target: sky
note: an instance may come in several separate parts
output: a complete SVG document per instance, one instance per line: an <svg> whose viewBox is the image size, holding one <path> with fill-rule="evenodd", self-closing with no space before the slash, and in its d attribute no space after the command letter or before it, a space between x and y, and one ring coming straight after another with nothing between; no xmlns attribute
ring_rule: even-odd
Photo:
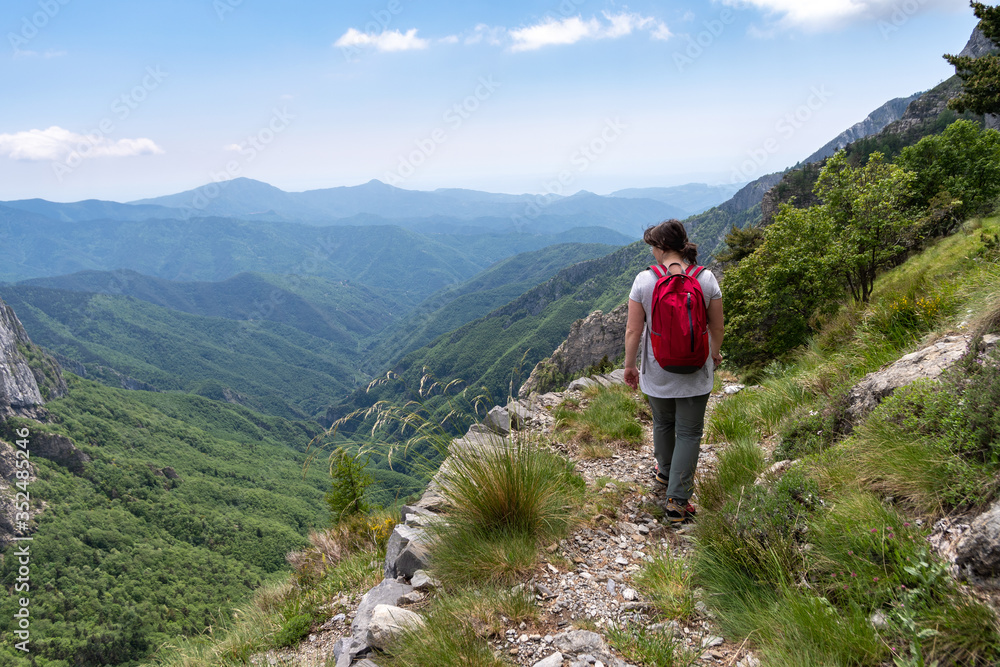
<svg viewBox="0 0 1000 667"><path fill-rule="evenodd" d="M92 198L125 201L170 194L228 178L250 177L289 191L356 185L375 179L408 189L467 188L497 192L570 194L584 189L604 195L622 188L743 182L792 166L890 99L929 89L954 73L940 55L961 51L977 21L965 0L635 0L531 0L443 2L432 0L368 0L350 3L309 0L4 0L0 15L0 200L39 198L65 202Z"/></svg>

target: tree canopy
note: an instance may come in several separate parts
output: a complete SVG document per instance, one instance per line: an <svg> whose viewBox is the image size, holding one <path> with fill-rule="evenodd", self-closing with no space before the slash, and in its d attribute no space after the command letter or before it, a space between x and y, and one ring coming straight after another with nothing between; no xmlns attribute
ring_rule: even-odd
<svg viewBox="0 0 1000 667"><path fill-rule="evenodd" d="M964 92L950 101L947 106L959 112L970 111L979 114L1000 114L1000 54L993 52L979 57L948 55L942 56L956 68L956 73L963 81ZM980 21L978 28L995 46L1000 44L1000 6L993 7L977 2L970 2L976 16Z"/></svg>

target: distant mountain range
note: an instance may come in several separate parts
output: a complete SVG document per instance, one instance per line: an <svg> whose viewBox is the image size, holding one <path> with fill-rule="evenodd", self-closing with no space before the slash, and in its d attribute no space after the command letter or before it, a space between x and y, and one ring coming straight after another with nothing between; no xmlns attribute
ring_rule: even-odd
<svg viewBox="0 0 1000 667"><path fill-rule="evenodd" d="M581 190L571 196L493 193L462 189L440 189L433 191L404 190L375 180L356 186L327 188L294 193L248 178L238 178L175 194L127 203L96 200L62 203L34 199L0 202L2 206L62 222L80 222L102 220L129 221L218 217L274 222L295 222L313 225L341 225L364 226L392 224L428 233L456 233L507 232L558 233L580 227L605 227L637 239L646 226L668 218L683 218L724 201L735 191L734 187L690 184L668 188L626 189L605 197Z"/></svg>

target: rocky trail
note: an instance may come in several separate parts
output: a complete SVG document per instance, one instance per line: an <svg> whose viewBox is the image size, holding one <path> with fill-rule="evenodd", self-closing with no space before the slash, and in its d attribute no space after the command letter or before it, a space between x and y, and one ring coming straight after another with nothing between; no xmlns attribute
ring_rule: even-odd
<svg viewBox="0 0 1000 667"><path fill-rule="evenodd" d="M691 549L691 524L675 527L656 519L665 500L664 489L654 482L650 423L644 423L645 439L640 448L607 443L613 453L608 458L583 458L577 445L555 438L554 446L571 459L592 490L608 496L604 511L561 541L547 546L533 575L521 585L533 594L540 613L537 624L509 623L503 634L490 640L494 651L513 664L534 667L624 667L629 664L609 646L607 632L611 627L641 627L672 635L694 664L754 667L759 663L746 646L727 640L716 627L706 606L699 600L689 618L674 620L658 618L635 581L636 574L659 553L683 559ZM406 521L390 539L385 581L364 595L343 596L331 603L351 611L334 616L293 650L273 651L255 657L252 662L261 665L327 665L367 667L378 666L378 653L367 653L380 631L371 629L373 612L381 604L417 611L426 606L433 581L427 582L421 571L427 556L420 546L420 526L439 505L433 485L416 506L403 509ZM508 432L512 423L523 430L551 434L556 421L550 411L567 399L588 403L582 390L589 382L576 382L567 391L542 394L494 410L485 422L495 431ZM713 472L718 444L702 444L698 475ZM606 384L620 381L620 372L592 380ZM722 392L710 398L709 412L727 395ZM473 427L465 439L474 439L478 427Z"/></svg>

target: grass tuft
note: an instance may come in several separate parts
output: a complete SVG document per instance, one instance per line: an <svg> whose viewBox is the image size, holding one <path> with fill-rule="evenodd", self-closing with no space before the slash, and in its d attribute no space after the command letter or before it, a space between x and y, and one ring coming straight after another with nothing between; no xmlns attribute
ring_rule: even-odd
<svg viewBox="0 0 1000 667"><path fill-rule="evenodd" d="M512 581L532 567L537 560L537 546L561 538L578 518L586 483L574 473L573 464L540 444L518 439L512 441L491 438L453 452L449 469L442 486L451 507L447 522L435 525L434 566L445 580L472 583L478 581Z"/></svg>

